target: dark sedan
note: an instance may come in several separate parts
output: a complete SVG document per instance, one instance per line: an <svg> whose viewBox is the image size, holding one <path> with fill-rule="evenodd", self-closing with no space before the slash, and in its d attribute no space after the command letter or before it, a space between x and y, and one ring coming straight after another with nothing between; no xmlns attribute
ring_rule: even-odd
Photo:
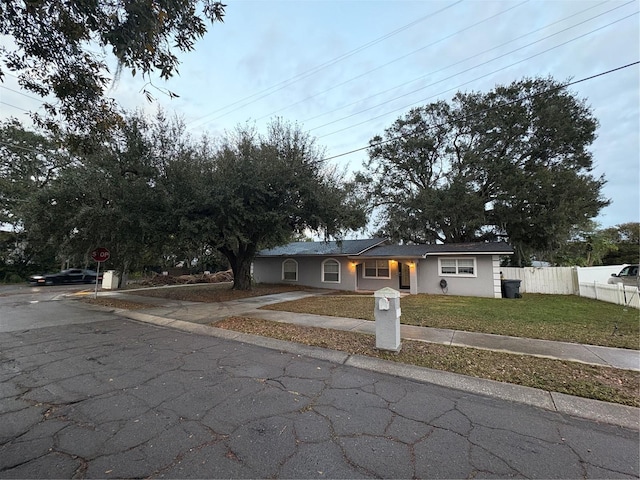
<svg viewBox="0 0 640 480"><path fill-rule="evenodd" d="M86 284L95 283L97 274L100 281L102 278L102 272L98 275L96 271L83 269L68 269L57 273L53 273L38 275L33 275L29 277L28 281L32 286L41 285L70 284Z"/></svg>

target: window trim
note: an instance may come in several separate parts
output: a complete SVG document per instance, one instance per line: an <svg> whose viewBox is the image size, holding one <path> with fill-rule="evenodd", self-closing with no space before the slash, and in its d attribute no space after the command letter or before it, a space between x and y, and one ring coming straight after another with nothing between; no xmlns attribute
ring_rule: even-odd
<svg viewBox="0 0 640 480"><path fill-rule="evenodd" d="M341 263L337 260L333 258L327 258L322 262L321 267L321 282L324 283L341 284ZM330 280L325 280L325 265L331 262L338 264L338 281ZM331 273L336 273L334 272L328 272Z"/></svg>
<svg viewBox="0 0 640 480"><path fill-rule="evenodd" d="M367 279L391 279L391 274L390 261L387 259L367 259L369 260L364 260L362 270L362 278ZM374 262L376 263L375 267L376 275L372 276L366 274L367 266L366 267L367 262ZM386 262L386 270L389 272L386 276L382 276L378 274L378 270L384 270L385 268L378 268L378 262Z"/></svg>
<svg viewBox="0 0 640 480"><path fill-rule="evenodd" d="M465 256L463 257L438 257L438 275L441 277L454 277L473 278L477 278L477 270L478 272L477 263L477 257L472 257ZM462 260L471 260L473 263L473 273L460 273L460 268L459 261ZM450 260L455 261L455 273L442 273L442 260Z"/></svg>
<svg viewBox="0 0 640 480"><path fill-rule="evenodd" d="M286 258L282 263L282 273L281 277L282 281L293 282L298 282L299 280L299 273L298 262L294 259L290 258ZM288 263L293 263L295 266L295 279L289 279L285 278L285 264L287 264Z"/></svg>

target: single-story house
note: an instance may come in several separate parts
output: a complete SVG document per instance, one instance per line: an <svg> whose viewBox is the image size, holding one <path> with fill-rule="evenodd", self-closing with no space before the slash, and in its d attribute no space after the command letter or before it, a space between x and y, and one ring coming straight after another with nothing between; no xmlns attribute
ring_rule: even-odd
<svg viewBox="0 0 640 480"><path fill-rule="evenodd" d="M340 242L299 242L260 251L255 258L253 266L253 278L258 283L289 283L319 288L327 288L350 291L374 291L387 287L413 294L422 293L438 294L447 293L454 295L501 298L500 257L515 253L506 242L443 244L395 245L382 238L355 240L344 240Z"/></svg>

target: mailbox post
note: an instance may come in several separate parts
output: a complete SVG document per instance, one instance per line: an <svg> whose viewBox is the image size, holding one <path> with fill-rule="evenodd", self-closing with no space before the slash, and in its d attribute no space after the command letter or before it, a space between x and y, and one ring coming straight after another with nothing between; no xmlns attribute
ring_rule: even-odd
<svg viewBox="0 0 640 480"><path fill-rule="evenodd" d="M400 303L400 292L388 287L379 290L374 293L375 307L376 348L398 352L401 348L400 331L400 318L401 314Z"/></svg>

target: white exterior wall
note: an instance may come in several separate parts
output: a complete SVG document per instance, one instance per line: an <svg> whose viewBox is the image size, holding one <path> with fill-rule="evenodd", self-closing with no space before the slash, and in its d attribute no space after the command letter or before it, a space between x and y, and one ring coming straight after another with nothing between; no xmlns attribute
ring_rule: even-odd
<svg viewBox="0 0 640 480"><path fill-rule="evenodd" d="M498 269L498 297L496 297L496 280L494 270L495 261L494 256L486 255L462 255L452 256L430 256L420 261L418 265L417 278L418 282L417 289L418 293L439 294L445 293L451 295L500 298L499 274ZM476 258L476 277L462 277L451 275L440 276L437 258L472 258ZM444 293L439 284L443 278L448 282Z"/></svg>
<svg viewBox="0 0 640 480"><path fill-rule="evenodd" d="M253 278L256 283L279 284L281 283L307 286L318 288L345 290L355 291L356 287L355 267L346 257L261 257L254 260L253 269ZM340 283L326 282L322 282L322 262L329 258L334 259L340 263ZM294 260L298 263L298 281L293 281L284 280L282 276L282 266L283 262L290 258Z"/></svg>
<svg viewBox="0 0 640 480"><path fill-rule="evenodd" d="M398 262L389 260L390 278L364 278L364 263L360 260L357 266L357 272L358 290L365 291L376 291L382 288L388 287L399 291L399 283Z"/></svg>
<svg viewBox="0 0 640 480"><path fill-rule="evenodd" d="M268 283L272 284L287 283L319 288L353 291L376 291L387 286L399 291L399 263L393 260L389 262L390 278L363 278L364 266L362 260L350 260L345 257L261 257L254 260L253 275L255 283ZM439 284L441 279L445 279L448 285L446 293L453 295L501 298L499 256L495 255L461 255L457 256L435 256L420 260L411 266L411 289L402 291L413 293L443 294ZM439 275L438 258L472 258L476 260L476 277L443 276ZM322 262L328 258L332 258L340 263L340 283L322 282ZM298 265L298 281L287 281L282 279L282 263L289 258L295 260Z"/></svg>
<svg viewBox="0 0 640 480"><path fill-rule="evenodd" d="M278 283L287 283L282 281L282 273L281 266L283 260L278 258L260 258L254 260L252 269L254 282L271 284Z"/></svg>

